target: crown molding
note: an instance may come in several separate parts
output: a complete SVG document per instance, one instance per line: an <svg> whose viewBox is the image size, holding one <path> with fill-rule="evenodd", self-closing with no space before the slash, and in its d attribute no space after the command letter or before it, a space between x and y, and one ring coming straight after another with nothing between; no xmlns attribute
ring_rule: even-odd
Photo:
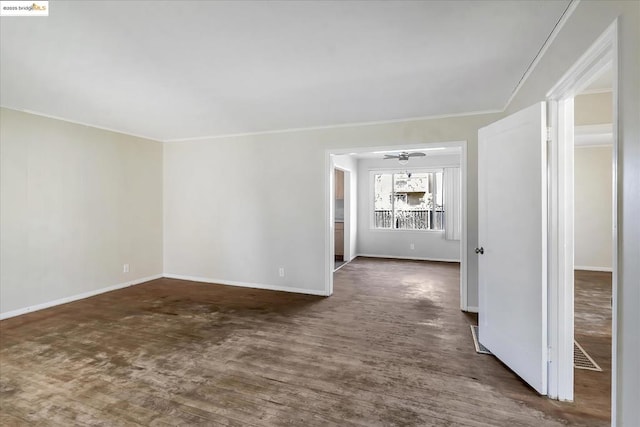
<svg viewBox="0 0 640 427"><path fill-rule="evenodd" d="M576 148L583 147L592 147L613 146L613 128L612 124L598 124L596 125L591 125L575 126L574 131L574 145Z"/></svg>
<svg viewBox="0 0 640 427"><path fill-rule="evenodd" d="M321 130L326 130L366 126L371 126L429 120L453 118L480 115L501 113L505 110L493 109L459 113L425 116L412 117L408 118L363 122L354 122L336 125L316 126L294 128L290 128L278 130L261 131L242 133L213 135L207 136L184 138L163 140L163 142L177 143L178 142L191 142L215 139L229 138L251 136L288 133L303 132Z"/></svg>
<svg viewBox="0 0 640 427"><path fill-rule="evenodd" d="M32 110L13 107L5 105L0 105L0 108L2 108L14 111L25 113L42 117L61 121L74 124L106 131L125 135L137 138L148 140L155 142L163 142L157 138L147 136L124 131L111 128L88 123L83 122L49 114L44 113Z"/></svg>
<svg viewBox="0 0 640 427"><path fill-rule="evenodd" d="M612 93L614 89L610 88L600 88L596 89L590 89L584 90L577 94L576 96L589 95L607 93Z"/></svg>
<svg viewBox="0 0 640 427"><path fill-rule="evenodd" d="M539 51L512 92L502 111L506 111L508 107L519 92L522 87L526 82L555 39L571 16L576 9L581 0L571 0L571 1L547 38Z"/></svg>

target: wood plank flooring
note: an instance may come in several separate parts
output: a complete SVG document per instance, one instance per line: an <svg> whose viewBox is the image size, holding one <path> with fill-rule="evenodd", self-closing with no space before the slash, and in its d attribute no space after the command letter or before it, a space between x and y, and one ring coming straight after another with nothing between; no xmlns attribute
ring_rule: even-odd
<svg viewBox="0 0 640 427"><path fill-rule="evenodd" d="M574 332L576 340L598 364L604 372L598 372L576 369L575 373L574 400L589 411L598 414L607 414L610 418L611 402L611 361L612 319L611 299L612 293L611 285L612 281L612 273L604 272L582 271L576 270L574 276L575 302L574 306L575 316Z"/></svg>
<svg viewBox="0 0 640 427"><path fill-rule="evenodd" d="M327 298L163 279L0 322L0 425L94 425L363 426L388 425L409 426L505 426L608 425L608 412L578 403L561 403L540 397L493 357L475 354L468 325L476 321L475 316L459 311L459 269L457 264L358 258L335 273L334 296Z"/></svg>

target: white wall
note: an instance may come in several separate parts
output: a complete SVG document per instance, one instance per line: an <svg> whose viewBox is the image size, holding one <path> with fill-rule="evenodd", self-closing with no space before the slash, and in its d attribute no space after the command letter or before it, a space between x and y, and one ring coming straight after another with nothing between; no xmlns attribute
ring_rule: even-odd
<svg viewBox="0 0 640 427"><path fill-rule="evenodd" d="M334 166L349 172L345 176L345 192L344 196L345 210L345 216L344 231L345 237L348 242L348 247L345 245L345 261L351 261L357 254L358 213L358 195L359 193L357 160L349 155L338 155L333 157Z"/></svg>
<svg viewBox="0 0 640 427"><path fill-rule="evenodd" d="M220 138L200 141L164 143L165 271L169 275L189 276L231 283L247 283L322 294L325 287L325 219L327 150L397 146L450 141L468 141L468 246L472 252L477 243L477 187L476 183L477 129L499 118L495 114L313 130ZM469 253L468 296L470 306L477 306L477 260L475 254ZM283 279L278 276L278 267L285 267L286 274Z"/></svg>
<svg viewBox="0 0 640 427"><path fill-rule="evenodd" d="M574 122L576 126L603 124L611 124L613 115L613 103L612 92L602 92L604 93L583 94L579 95L574 98Z"/></svg>
<svg viewBox="0 0 640 427"><path fill-rule="evenodd" d="M395 161L376 159L359 159L358 164L358 180L360 187L358 202L359 207L358 236L358 253L363 255L450 261L460 261L460 241L444 240L444 231L379 230L371 229L371 206L372 188L370 170L394 170L403 171L409 168L428 168L460 166L460 155L429 155L423 158L412 158L407 166L401 166ZM409 248L414 243L414 249Z"/></svg>
<svg viewBox="0 0 640 427"><path fill-rule="evenodd" d="M619 25L618 57L618 151L617 155L618 173L618 262L616 267L618 274L617 305L617 335L618 349L616 361L617 426L640 426L640 406L637 401L640 394L640 336L637 329L640 324L640 223L637 216L640 211L640 50L638 46L640 38L640 1L582 1L563 27L508 108L508 114L546 98L546 94L617 17Z"/></svg>
<svg viewBox="0 0 640 427"><path fill-rule="evenodd" d="M574 161L575 179L574 183L575 217L574 225L575 243L574 264L576 269L611 271L612 251L612 147L588 147L576 147Z"/></svg>
<svg viewBox="0 0 640 427"><path fill-rule="evenodd" d="M612 271L612 215L613 211L612 196L612 146L576 146L574 160L574 190L575 210L574 231L575 235L574 264L576 269L603 271ZM611 124L613 115L613 100L611 92L576 95L574 102L574 121L576 126L606 124Z"/></svg>
<svg viewBox="0 0 640 427"><path fill-rule="evenodd" d="M156 142L2 108L0 112L0 157L1 161L0 200L1 217L0 242L0 311L4 317L19 313L28 308L100 290L162 273L162 145ZM123 273L124 263L130 264L130 273Z"/></svg>

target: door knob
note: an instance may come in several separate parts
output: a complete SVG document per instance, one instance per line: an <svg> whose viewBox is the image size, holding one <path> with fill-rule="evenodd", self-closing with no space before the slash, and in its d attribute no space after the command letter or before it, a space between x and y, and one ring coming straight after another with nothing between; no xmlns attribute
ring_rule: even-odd
<svg viewBox="0 0 640 427"><path fill-rule="evenodd" d="M484 248L482 247L478 248L475 248L475 253L478 254L484 254Z"/></svg>

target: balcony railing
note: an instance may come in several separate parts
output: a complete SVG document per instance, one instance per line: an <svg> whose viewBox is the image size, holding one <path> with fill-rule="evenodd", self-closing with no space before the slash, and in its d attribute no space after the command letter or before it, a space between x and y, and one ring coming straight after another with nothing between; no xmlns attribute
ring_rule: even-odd
<svg viewBox="0 0 640 427"><path fill-rule="evenodd" d="M396 211L395 217L392 210L374 210L374 222L375 228L392 229L425 230L444 230L444 210L426 210Z"/></svg>

